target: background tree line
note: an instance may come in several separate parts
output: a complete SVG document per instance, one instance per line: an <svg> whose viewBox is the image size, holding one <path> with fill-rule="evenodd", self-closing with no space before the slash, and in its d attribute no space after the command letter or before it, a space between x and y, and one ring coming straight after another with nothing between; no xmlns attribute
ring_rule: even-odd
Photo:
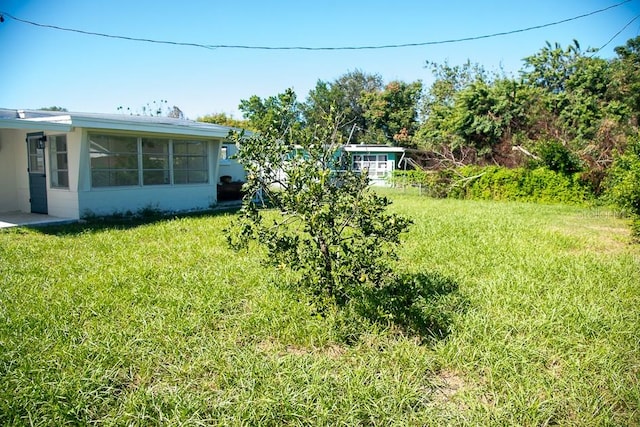
<svg viewBox="0 0 640 427"><path fill-rule="evenodd" d="M236 120L223 114L201 117L202 121L236 126L258 131L278 129L282 138L292 134L292 130L324 125L327 117L339 117L338 129L344 141L355 144L388 144L417 149L413 156L425 169L450 171L465 166L495 166L507 168L543 168L570 177L595 197L605 194L631 213L640 215L640 174L638 117L640 112L640 36L615 49L616 57L611 59L597 58L593 49L582 49L577 40L567 47L549 43L537 52L525 58L517 77L487 70L480 64L467 63L460 65L425 63L436 78L430 87L424 87L421 81L410 82L394 81L385 84L381 76L357 70L345 74L330 82L319 80L303 102L292 89L263 99L257 96L241 101L239 108L244 120Z"/></svg>

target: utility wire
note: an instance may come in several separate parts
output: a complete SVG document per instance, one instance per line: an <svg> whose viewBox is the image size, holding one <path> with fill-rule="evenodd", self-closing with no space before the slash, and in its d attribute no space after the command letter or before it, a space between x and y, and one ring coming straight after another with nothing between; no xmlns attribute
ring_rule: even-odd
<svg viewBox="0 0 640 427"><path fill-rule="evenodd" d="M334 51L345 50L371 50L390 49L456 43L490 38L515 34L562 24L604 12L635 0L626 0L602 9L597 10L570 18L545 24L514 30L483 35L452 39L413 43L361 46L316 47L304 46L286 46L232 45L221 44L215 45L211 45L188 42L182 42L132 37L102 33L68 28L52 25L39 23L19 18L5 12L0 11L0 18L4 16L19 22L35 26L57 30L115 39L161 44L196 47L213 50L218 49L276 50Z"/></svg>
<svg viewBox="0 0 640 427"><path fill-rule="evenodd" d="M606 43L596 50L594 52L591 56L592 57L599 51L606 47L609 43L610 43L630 25L637 19L640 17L640 15L637 15L632 19L614 35L609 39Z"/></svg>

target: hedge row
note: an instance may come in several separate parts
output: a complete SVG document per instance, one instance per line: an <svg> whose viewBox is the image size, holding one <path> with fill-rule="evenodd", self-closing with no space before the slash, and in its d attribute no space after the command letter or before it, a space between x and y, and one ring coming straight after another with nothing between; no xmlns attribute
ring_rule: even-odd
<svg viewBox="0 0 640 427"><path fill-rule="evenodd" d="M465 199L500 200L507 200L542 203L554 203L585 204L595 198L588 184L584 181L579 173L568 175L552 171L546 168L527 169L523 168L510 169L496 166L485 167L467 166L462 168L438 171L426 171L418 170L404 171L396 170L391 178L393 186L399 187L412 186L420 186L425 194L434 197L449 197Z"/></svg>

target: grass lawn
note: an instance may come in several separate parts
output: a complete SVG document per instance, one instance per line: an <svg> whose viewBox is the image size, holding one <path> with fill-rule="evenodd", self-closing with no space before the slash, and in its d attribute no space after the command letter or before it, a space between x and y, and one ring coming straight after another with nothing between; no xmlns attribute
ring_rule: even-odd
<svg viewBox="0 0 640 427"><path fill-rule="evenodd" d="M233 214L163 220L145 224L75 225L35 230L11 229L0 232L0 425L126 424L237 425L640 425L640 246L631 245L627 222L597 210L576 207L431 199L409 194L389 193L395 202L392 209L412 217L416 221L400 249L401 267L409 272L433 272L456 282L465 309L451 312L448 337L426 343L388 328L373 329L351 344L343 340L338 316L316 316L310 306L281 283L288 281L285 272L260 265L261 252L235 253L227 249L223 231Z"/></svg>

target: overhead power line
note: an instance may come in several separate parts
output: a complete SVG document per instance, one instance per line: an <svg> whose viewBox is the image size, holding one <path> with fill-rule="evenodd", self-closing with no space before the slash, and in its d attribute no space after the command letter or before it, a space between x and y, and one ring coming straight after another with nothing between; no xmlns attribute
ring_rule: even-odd
<svg viewBox="0 0 640 427"><path fill-rule="evenodd" d="M535 30L566 23L604 12L635 0L626 0L611 6L573 17L557 21L525 28L483 35L451 39L412 43L360 46L317 47L305 46L271 46L249 45L205 44L133 37L118 35L95 32L39 23L19 18L8 13L0 11L0 23L3 16L19 22L39 27L94 36L132 41L171 45L196 47L213 50L218 49L276 50L334 51L345 50L373 50L403 48L456 43L498 37Z"/></svg>
<svg viewBox="0 0 640 427"><path fill-rule="evenodd" d="M603 49L610 43L629 26L637 19L640 17L640 15L637 15L632 19L623 27L615 34L603 45L595 51L593 55L591 55L592 57L599 51Z"/></svg>

